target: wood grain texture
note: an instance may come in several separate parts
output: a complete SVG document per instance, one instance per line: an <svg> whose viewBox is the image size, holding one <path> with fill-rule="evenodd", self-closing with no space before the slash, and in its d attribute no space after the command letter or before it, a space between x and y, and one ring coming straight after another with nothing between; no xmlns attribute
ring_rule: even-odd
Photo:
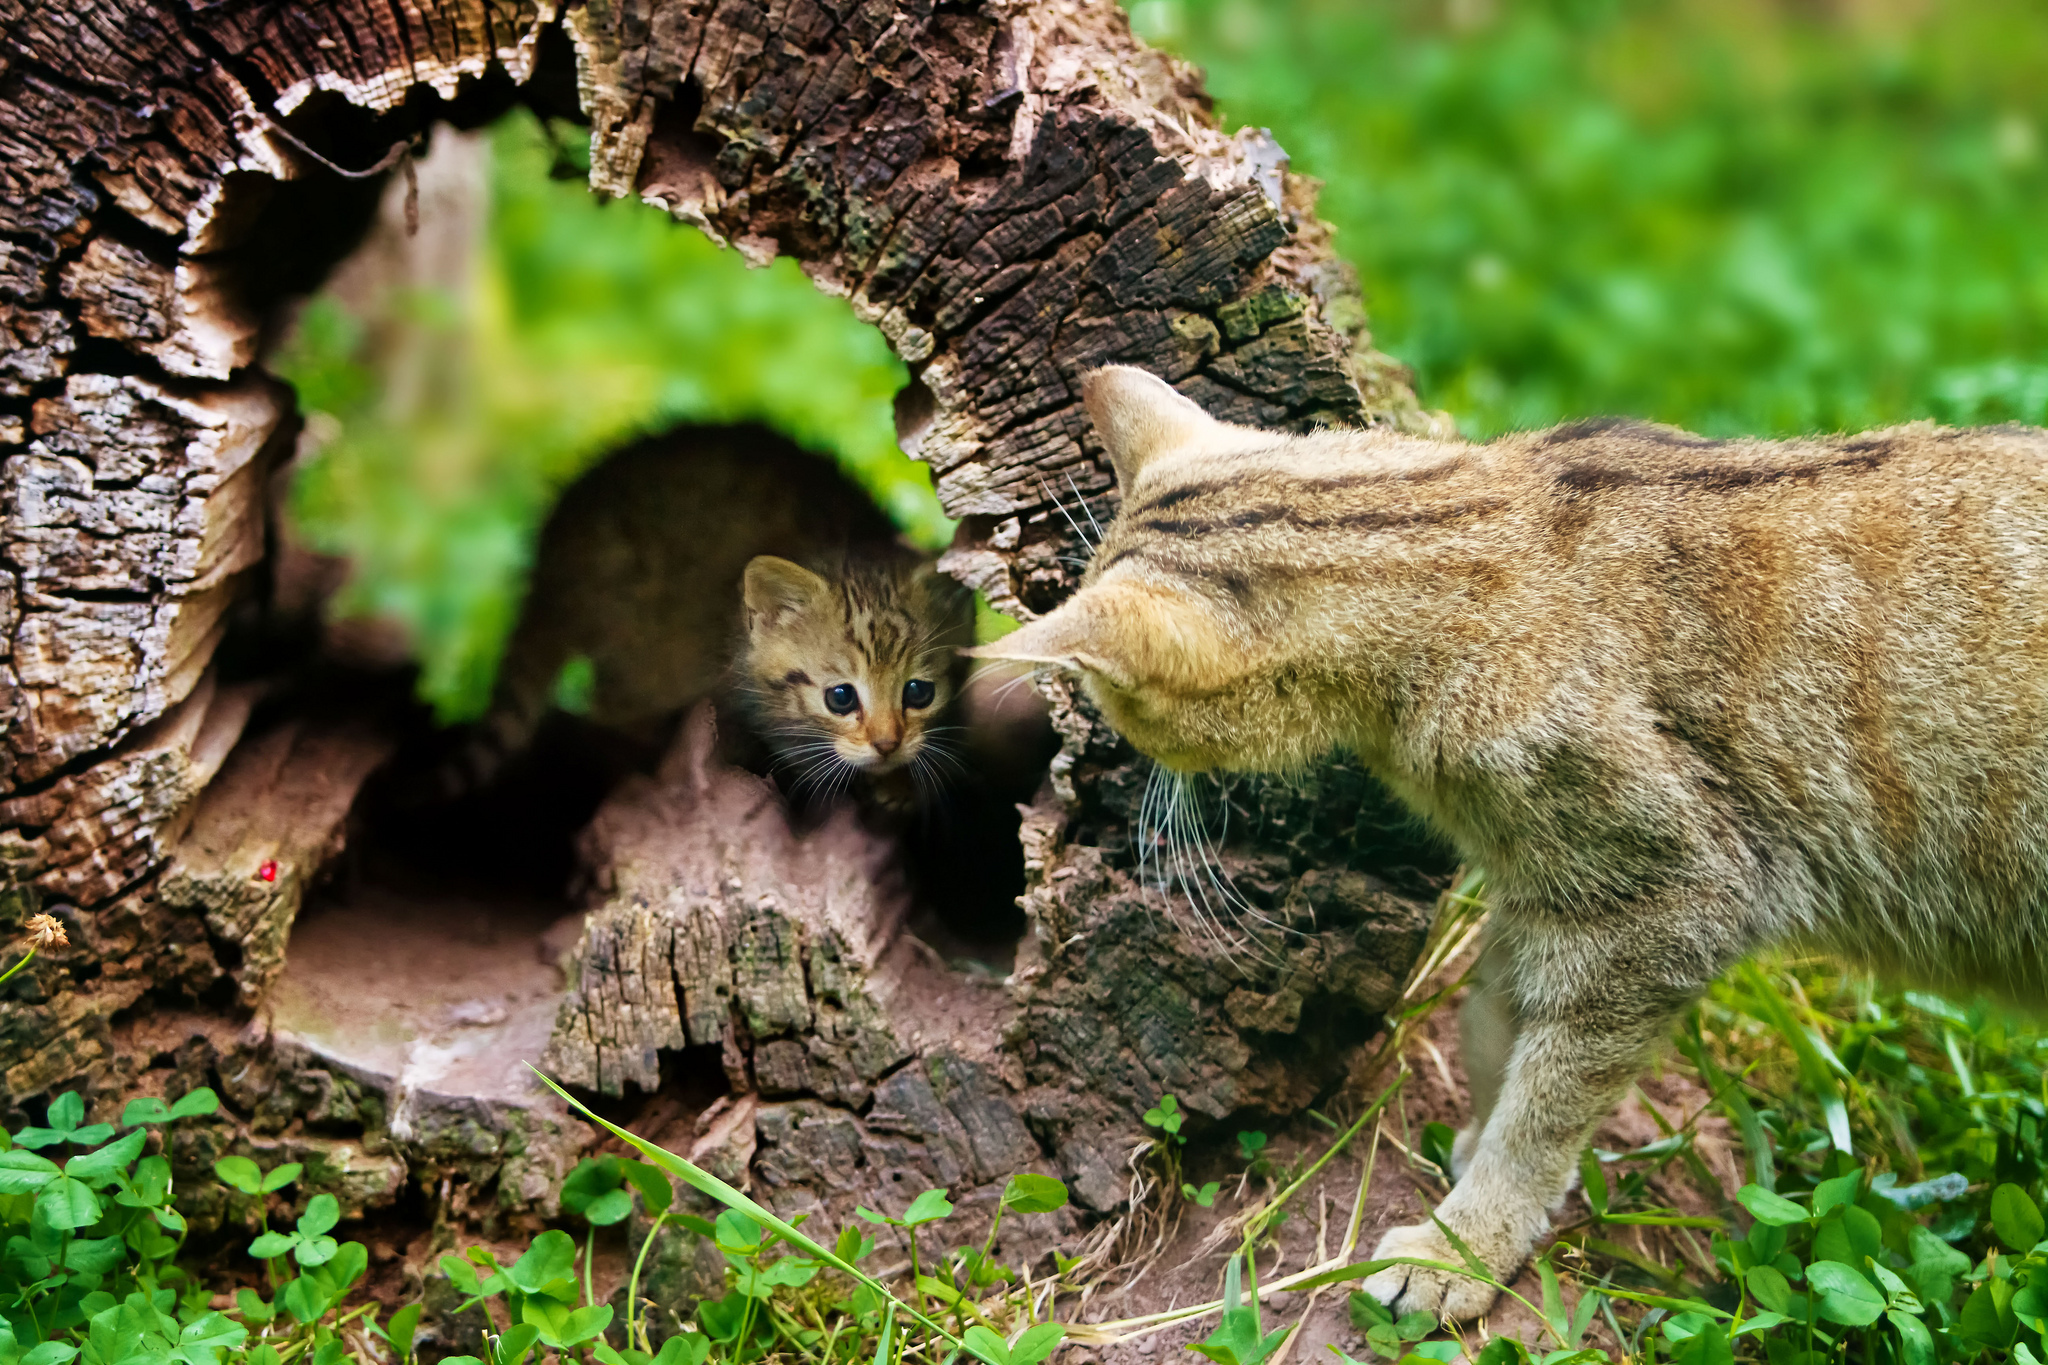
<svg viewBox="0 0 2048 1365"><path fill-rule="evenodd" d="M799 834L791 826L773 785L717 759L712 708L700 702L655 778L630 777L605 803L582 836L584 863L597 895L577 951L577 980L558 1022L545 1065L568 1083L616 1096L630 1084L651 1092L660 1082L660 1053L692 1046L720 1048L734 1090L817 1095L850 1108L865 1107L879 1078L914 1055L885 1006L900 980L917 973L901 930L909 898L887 841L865 831L851 808L840 808L821 828Z"/></svg>

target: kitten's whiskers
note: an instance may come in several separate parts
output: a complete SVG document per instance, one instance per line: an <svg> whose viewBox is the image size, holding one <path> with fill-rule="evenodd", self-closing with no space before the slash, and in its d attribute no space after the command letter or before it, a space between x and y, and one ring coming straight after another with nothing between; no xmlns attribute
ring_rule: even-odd
<svg viewBox="0 0 2048 1365"><path fill-rule="evenodd" d="M813 739L781 751L780 760L795 760L786 764L795 770L790 789L791 798L800 798L807 792L813 791L822 799L830 799L851 781L851 775L858 769L840 754L835 743L828 739Z"/></svg>
<svg viewBox="0 0 2048 1365"><path fill-rule="evenodd" d="M924 740L912 761L912 766L930 771L935 781L939 780L939 769L953 776L964 777L968 775L969 770L966 764L947 742L928 731ZM962 727L945 727L949 729L957 729Z"/></svg>

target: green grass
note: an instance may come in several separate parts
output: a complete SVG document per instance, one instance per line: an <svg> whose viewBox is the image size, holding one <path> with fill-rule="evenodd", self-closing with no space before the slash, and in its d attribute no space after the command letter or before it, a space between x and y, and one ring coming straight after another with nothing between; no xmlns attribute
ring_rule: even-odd
<svg viewBox="0 0 2048 1365"><path fill-rule="evenodd" d="M585 1233L582 1245L563 1229L543 1230L507 1265L488 1246L440 1256L437 1270L463 1299L450 1315L482 1310L482 1355L442 1356L453 1365L536 1365L549 1359L593 1365L733 1365L769 1359L825 1365L899 1365L974 1357L986 1365L1038 1365L1059 1345L1064 1328L1037 1320L1028 1277L991 1254L1001 1222L1063 1209L1069 1196L1061 1181L1028 1172L1007 1181L983 1245L944 1246L953 1207L944 1189L922 1191L898 1216L866 1209L828 1245L696 1166L609 1124L560 1091L583 1115L639 1149L648 1162L610 1156L581 1161L558 1187L561 1205ZM138 1097L112 1122L90 1123L77 1092L52 1098L44 1125L0 1132L0 1363L26 1365L415 1365L423 1301L390 1312L363 1292L370 1254L362 1242L337 1238L342 1212L335 1194L303 1188L301 1163L263 1168L244 1154L219 1158L205 1177L174 1182L172 1127L213 1120L221 1108L215 1091L201 1087L173 1103ZM641 1300L640 1270L663 1228L709 1243L725 1263L729 1291L691 1306ZM194 1202L226 1203L233 1222L259 1228L230 1277L194 1269L184 1211ZM598 1231L622 1225L642 1214L624 1316L596 1297L593 1269ZM859 1265L877 1253L867 1229L887 1226L907 1237L913 1269L901 1297ZM270 1227L273 1199L303 1208L288 1226ZM693 1206L678 1202L674 1180L701 1196ZM233 1290L230 1308L213 1306L222 1290Z"/></svg>
<svg viewBox="0 0 2048 1365"><path fill-rule="evenodd" d="M1619 0L1142 0L1131 9L1136 29L1203 64L1225 119L1271 127L1299 170L1325 180L1322 211L1339 228L1338 247L1362 268L1377 345L1415 368L1424 404L1449 409L1475 437L1609 411L1652 418L1715 434L1786 434L1912 420L2040 422L2048 413L2048 232L2048 15L2024 0L1922 4Z"/></svg>
<svg viewBox="0 0 2048 1365"><path fill-rule="evenodd" d="M1423 1313L1398 1318L1352 1291L1353 1351L1398 1365L1444 1365L1462 1352L1481 1365L1586 1365L1620 1359L1688 1365L1937 1365L2048 1360L2048 1042L1991 1012L1927 995L1889 996L1811 963L1742 967L1684 1024L1676 1048L1709 1098L1657 1141L1633 1151L1582 1154L1584 1207L1538 1257L1530 1293L1499 1285L1536 1318L1538 1342L1447 1331ZM440 1256L437 1270L491 1325L471 1365L541 1365L549 1354L586 1365L929 1365L1039 1365L1066 1339L1109 1348L1169 1327L1214 1326L1196 1349L1220 1365L1259 1365L1283 1344L1308 1290L1352 1285L1386 1263L1352 1260L1375 1233L1362 1223L1380 1144L1369 1132L1403 1090L1398 1070L1332 1142L1275 1167L1260 1133L1236 1134L1244 1181L1182 1181L1183 1113L1168 1095L1143 1120L1157 1132L1144 1163L1157 1199L1213 1206L1235 1246L1219 1299L1106 1323L1083 1306L1105 1267L1086 1258L1012 1264L996 1253L997 1228L962 1241L947 1189L921 1191L899 1211L863 1209L835 1234L791 1223L697 1167L569 1103L636 1149L644 1161L605 1156L579 1163L558 1190L569 1230L542 1231L509 1265L486 1246ZM173 1178L171 1128L216 1122L219 1100L205 1088L176 1101L134 1099L114 1122L93 1122L75 1093L53 1098L41 1123L0 1135L0 1365L413 1365L417 1303L390 1312L364 1295L368 1251L348 1236L332 1193L304 1187L297 1163L265 1169L240 1154ZM1274 1235L1337 1155L1372 1144L1335 1251L1266 1285L1292 1296L1262 1310L1239 1291L1239 1267L1281 1263ZM1446 972L1484 907L1480 878L1447 895L1428 946L1368 1072L1394 1065L1458 982ZM697 1304L645 1303L636 1292L649 1248L664 1229L708 1243L724 1266L723 1286ZM1717 1111L1740 1138L1746 1181L1731 1201L1699 1151L1701 1121ZM188 1211L224 1202L231 1220L257 1232L231 1256L187 1254ZM631 1230L625 1314L597 1298L592 1271L599 1240ZM1030 1218L1065 1206L1060 1181L1023 1173L1005 1184L1000 1217ZM875 1233L886 1226L909 1240L909 1266L882 1272ZM1672 1180L1692 1183L1710 1214L1686 1213L1661 1201ZM1442 1162L1450 1131L1431 1124L1410 1160Z"/></svg>

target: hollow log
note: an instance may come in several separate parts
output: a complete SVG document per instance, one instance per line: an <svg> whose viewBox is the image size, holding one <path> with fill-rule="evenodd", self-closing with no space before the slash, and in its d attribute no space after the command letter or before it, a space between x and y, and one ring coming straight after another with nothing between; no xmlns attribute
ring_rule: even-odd
<svg viewBox="0 0 2048 1365"><path fill-rule="evenodd" d="M589 124L593 191L644 199L760 263L785 254L884 333L913 376L897 401L898 432L961 527L943 567L1021 618L1047 610L1075 586L1085 524L1116 506L1109 466L1079 407L1079 376L1103 362L1145 365L1220 417L1275 427L1381 422L1433 430L1399 367L1371 349L1357 281L1314 212L1314 188L1264 131L1220 131L1193 69L1138 42L1113 4L887 0L594 0L562 10L524 0L235 0L199 7L159 0L0 3L0 692L0 832L9 922L53 908L74 927L71 952L38 959L0 998L8 1104L69 1083L101 1096L214 1075L242 1125L215 1143L262 1143L304 1121L361 1125L363 1151L443 1198L457 1170L508 1212L537 1209L575 1146L557 1110L442 1095L421 1125L401 1072L287 1043L264 1013L302 890L333 869L353 797L387 741L258 699L287 666L266 656L265 481L297 433L291 395L261 369L283 305L331 268L370 219L378 186L342 178L444 119L472 127L522 100ZM1062 683L1046 684L1063 747L1024 822L1030 937L1008 982L948 985L963 1005L933 1021L911 1008L948 975L918 954L852 836L838 853L734 816L727 887L664 836L680 809L745 808L745 788L683 736L662 777L616 791L585 842L601 889L547 1055L568 1080L600 1093L659 1088L666 1054L714 1044L734 1092L714 1127L736 1173L776 1196L838 1208L906 1169L982 1204L1009 1170L1033 1165L1065 1176L1085 1211L1118 1208L1138 1112L1168 1091L1201 1118L1290 1113L1340 1091L1419 948L1439 860L1343 760L1289 781L1241 781L1216 794L1231 820L1220 862L1261 920L1220 929L1137 867L1145 764ZM398 1180L379 1166L352 1209ZM845 877L844 897L796 892Z"/></svg>

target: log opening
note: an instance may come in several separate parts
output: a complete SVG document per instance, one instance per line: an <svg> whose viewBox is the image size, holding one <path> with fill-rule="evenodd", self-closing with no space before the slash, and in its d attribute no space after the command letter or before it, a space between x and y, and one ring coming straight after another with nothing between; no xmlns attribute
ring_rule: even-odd
<svg viewBox="0 0 2048 1365"><path fill-rule="evenodd" d="M1428 428L1399 368L1370 350L1357 284L1270 137L1216 129L1194 71L1137 43L1113 5L629 1L569 8L461 0L418 6L247 0L195 12L157 0L93 1L0 19L0 136L0 443L5 516L0 595L10 719L0 760L0 844L14 913L63 906L78 948L11 981L0 1011L8 1102L78 1082L102 1100L185 1073L220 1083L238 1118L226 1141L319 1152L352 1214L432 1189L480 1222L542 1214L588 1135L546 1104L409 1084L294 1042L263 1013L303 901L377 809L356 799L405 727L310 703L349 684L281 668L292 634L265 612L264 482L295 436L292 400L261 368L283 297L333 264L375 187L334 177L277 133L275 120L336 165L366 167L439 117L474 127L521 100L589 122L593 189L647 200L759 262L784 253L881 331L913 374L897 403L898 429L962 527L944 567L1018 615L1045 610L1072 588L1084 549L1055 502L1114 495L1078 402L1078 375L1109 360L1151 367L1221 417L1276 426L1380 420ZM1129 837L1144 766L1069 689L1047 687L1061 749L1017 834L1027 936L1006 979L949 972L899 948L902 907L876 894L851 840L798 880L763 867L732 880L663 838L675 811L724 810L734 859L776 845L749 821L759 790L682 739L649 770L584 793L529 842L535 885L561 870L561 832L590 812L591 857L614 881L576 943L576 983L548 1038L550 1063L593 1091L622 1095L716 1072L732 1096L706 1119L645 1112L655 1129L793 1211L830 1213L908 1181L952 1185L963 1208L984 1210L1009 1172L1040 1168L1068 1180L1084 1220L1114 1215L1129 1191L1122 1158L1146 1106L1172 1091L1203 1129L1338 1099L1420 944L1439 856L1401 832L1382 792L1339 761L1294 782L1240 785L1228 865L1277 928L1268 954L1235 954L1203 939L1185 906L1135 877Z"/></svg>

